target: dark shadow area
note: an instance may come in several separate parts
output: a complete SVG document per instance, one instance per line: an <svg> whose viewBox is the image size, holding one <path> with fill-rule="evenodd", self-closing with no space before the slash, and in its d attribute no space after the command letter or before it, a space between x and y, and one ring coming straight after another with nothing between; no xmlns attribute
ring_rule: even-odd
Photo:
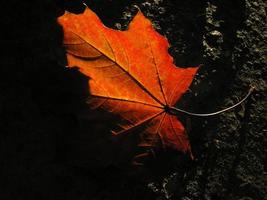
<svg viewBox="0 0 267 200"><path fill-rule="evenodd" d="M162 7L166 7L166 9L161 22L159 23L167 37L171 45L169 51L171 55L175 58L175 62L176 66L183 67L188 67L197 66L204 63L202 58L203 52L202 38L203 38L205 19L205 2L201 1L180 1L171 0L165 2Z"/></svg>
<svg viewBox="0 0 267 200"><path fill-rule="evenodd" d="M105 25L111 28L114 28L116 23L120 23L119 22L123 23L122 17L126 7L130 6L133 2L128 0L124 1L124 0L111 1L101 0L86 0L85 3L97 14Z"/></svg>
<svg viewBox="0 0 267 200"><path fill-rule="evenodd" d="M86 106L84 100L87 96L88 86L88 79L74 69L68 69L60 66L54 58L57 53L64 52L62 48L62 31L56 22L56 17L63 13L64 7L59 7L54 1L30 1L24 2L11 0L2 5L1 18L2 29L0 42L1 46L1 54L0 103L1 107L0 116L1 132L0 136L1 144L1 168L1 186L0 199L75 199L74 190L78 189L73 182L76 178L71 174L73 169L67 165L68 155L71 149L69 144L77 130L78 124L76 112Z"/></svg>

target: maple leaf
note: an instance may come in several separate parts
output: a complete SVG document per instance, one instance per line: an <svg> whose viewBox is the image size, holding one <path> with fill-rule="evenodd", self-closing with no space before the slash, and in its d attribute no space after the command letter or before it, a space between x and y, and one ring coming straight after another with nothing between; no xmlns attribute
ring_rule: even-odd
<svg viewBox="0 0 267 200"><path fill-rule="evenodd" d="M67 12L57 20L62 25L64 34L64 44L69 67L78 67L81 73L89 77L90 98L88 102L92 109L102 109L118 116L120 120L116 122L120 129L112 132L116 135L126 133L142 127L139 131L140 135L140 141L139 146L155 146L170 147L183 152L190 152L190 145L184 128L171 109L190 85L198 67L182 68L176 67L173 63L173 59L168 53L168 49L169 45L166 38L162 36L154 30L150 21L139 11L129 25L128 30L124 31L115 30L105 27L101 21L93 11L86 7L84 13L78 15Z"/></svg>

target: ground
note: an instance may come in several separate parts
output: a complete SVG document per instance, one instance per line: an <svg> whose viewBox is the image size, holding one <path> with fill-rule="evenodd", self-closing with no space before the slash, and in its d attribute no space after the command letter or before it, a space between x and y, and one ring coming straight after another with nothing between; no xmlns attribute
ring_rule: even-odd
<svg viewBox="0 0 267 200"><path fill-rule="evenodd" d="M107 26L124 30L136 12L138 7L153 23L158 32L167 37L171 45L169 52L174 58L176 65L182 67L202 65L190 89L177 106L193 112L212 112L229 106L239 101L248 91L252 84L256 89L251 96L242 106L218 116L203 118L180 116L187 128L195 160L176 152L159 152L156 159L141 172L135 173L125 166L124 155L120 161L114 161L114 153L108 148L109 140L101 139L105 130L99 120L99 116L92 116L84 100L88 96L87 79L76 70L68 70L58 61L64 57L62 43L62 30L55 20L66 10L77 13L82 12L83 6L81 2L60 0L20 1L11 0L1 3L1 20L0 115L0 163L1 174L0 199L44 199L67 200L134 199L229 200L260 200L267 199L267 178L266 165L267 161L266 114L266 94L267 34L266 15L267 3L262 0L206 1L148 0L97 0L85 1L89 7L95 11Z"/></svg>

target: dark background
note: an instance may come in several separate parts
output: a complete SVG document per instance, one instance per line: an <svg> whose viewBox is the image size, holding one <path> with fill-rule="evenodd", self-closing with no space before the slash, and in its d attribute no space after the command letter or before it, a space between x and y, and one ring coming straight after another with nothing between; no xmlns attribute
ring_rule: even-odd
<svg viewBox="0 0 267 200"><path fill-rule="evenodd" d="M177 66L192 66L203 64L190 89L179 103L178 107L195 112L211 112L234 104L247 93L251 83L257 88L250 99L240 107L216 117L198 118L180 116L188 131L195 159L191 160L186 156L176 152L157 152L156 158L150 159L149 164L141 169L130 169L126 164L132 152L128 152L125 147L112 146L106 134L106 125L110 117L88 111L85 101L88 94L87 79L76 70L64 68L58 61L64 61L64 50L62 46L62 30L56 21L57 17L63 14L65 9L77 13L82 12L83 7L80 1L41 0L37 1L19 1L9 0L1 3L0 20L1 25L0 38L1 49L0 88L0 200L41 199L70 200L131 199L234 200L267 199L266 148L267 144L266 131L266 75L267 53L266 2L262 0L205 1L155 0L138 0L134 1L122 0L92 0L85 3L96 12L108 27L124 29L137 11L136 4L151 21L159 32L167 37L171 45L170 53L174 58Z"/></svg>

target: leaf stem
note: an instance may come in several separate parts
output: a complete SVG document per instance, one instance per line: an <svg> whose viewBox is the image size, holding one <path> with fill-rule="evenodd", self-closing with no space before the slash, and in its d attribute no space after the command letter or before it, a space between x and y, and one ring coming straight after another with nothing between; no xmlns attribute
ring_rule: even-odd
<svg viewBox="0 0 267 200"><path fill-rule="evenodd" d="M171 111L178 113L182 113L193 116L204 117L212 116L217 115L230 110L236 107L244 102L251 94L255 88L256 87L251 86L251 88L249 90L247 94L242 100L235 104L229 107L215 112L209 113L194 113L190 112L174 107L170 107Z"/></svg>

